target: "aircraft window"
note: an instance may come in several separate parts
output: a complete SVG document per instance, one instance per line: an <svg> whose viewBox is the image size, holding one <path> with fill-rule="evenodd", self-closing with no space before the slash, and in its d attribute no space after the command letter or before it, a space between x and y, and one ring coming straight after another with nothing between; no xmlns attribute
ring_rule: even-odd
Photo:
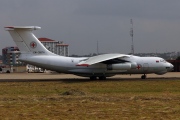
<svg viewBox="0 0 180 120"><path fill-rule="evenodd" d="M161 59L160 62L167 62L163 59Z"/></svg>

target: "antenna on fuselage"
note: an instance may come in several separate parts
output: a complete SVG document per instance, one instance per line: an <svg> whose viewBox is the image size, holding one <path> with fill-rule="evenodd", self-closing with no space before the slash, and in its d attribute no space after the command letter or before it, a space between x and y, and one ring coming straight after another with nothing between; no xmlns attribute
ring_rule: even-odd
<svg viewBox="0 0 180 120"><path fill-rule="evenodd" d="M133 31L133 21L134 20L130 19L130 23L132 26L130 30L130 35L132 39L131 52L131 54L134 54L134 49L133 36L134 36Z"/></svg>

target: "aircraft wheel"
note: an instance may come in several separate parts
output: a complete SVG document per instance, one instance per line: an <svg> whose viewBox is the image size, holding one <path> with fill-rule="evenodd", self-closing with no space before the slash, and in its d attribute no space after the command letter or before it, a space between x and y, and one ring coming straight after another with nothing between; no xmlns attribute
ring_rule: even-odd
<svg viewBox="0 0 180 120"><path fill-rule="evenodd" d="M90 80L96 80L96 76L92 76L91 75Z"/></svg>
<svg viewBox="0 0 180 120"><path fill-rule="evenodd" d="M141 76L141 79L146 79L146 75L145 74Z"/></svg>
<svg viewBox="0 0 180 120"><path fill-rule="evenodd" d="M105 76L101 76L100 75L99 80L106 80L106 77Z"/></svg>

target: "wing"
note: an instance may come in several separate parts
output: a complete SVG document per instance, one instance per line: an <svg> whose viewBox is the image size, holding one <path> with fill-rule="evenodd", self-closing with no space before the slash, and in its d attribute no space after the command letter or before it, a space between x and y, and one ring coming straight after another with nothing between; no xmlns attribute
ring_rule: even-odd
<svg viewBox="0 0 180 120"><path fill-rule="evenodd" d="M77 66L88 66L98 63L103 63L107 64L112 63L110 64L114 63L118 63L127 62L127 61L121 59L121 58L130 57L129 55L119 54L103 54L101 55L90 57L87 59L78 63Z"/></svg>

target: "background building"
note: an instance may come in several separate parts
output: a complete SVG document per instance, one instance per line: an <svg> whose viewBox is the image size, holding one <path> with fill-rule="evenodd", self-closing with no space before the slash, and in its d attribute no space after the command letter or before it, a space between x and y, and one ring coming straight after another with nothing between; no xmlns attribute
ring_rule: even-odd
<svg viewBox="0 0 180 120"><path fill-rule="evenodd" d="M3 64L10 65L14 65L14 66L18 65L22 65L23 63L19 61L19 58L18 60L20 53L20 52L18 48L19 47L7 47L3 49L2 50L2 54L3 60L2 58Z"/></svg>
<svg viewBox="0 0 180 120"><path fill-rule="evenodd" d="M18 60L20 59L19 58L20 52L18 48L19 47L7 47L3 49L2 50L2 57L3 65L0 66L2 67L5 73L6 71L13 72L25 72L26 70L24 66L26 65L22 62Z"/></svg>
<svg viewBox="0 0 180 120"><path fill-rule="evenodd" d="M63 56L69 56L69 47L68 49L69 45L65 44L63 44L63 41L57 41L46 38L39 38L40 42L50 51L56 54Z"/></svg>

